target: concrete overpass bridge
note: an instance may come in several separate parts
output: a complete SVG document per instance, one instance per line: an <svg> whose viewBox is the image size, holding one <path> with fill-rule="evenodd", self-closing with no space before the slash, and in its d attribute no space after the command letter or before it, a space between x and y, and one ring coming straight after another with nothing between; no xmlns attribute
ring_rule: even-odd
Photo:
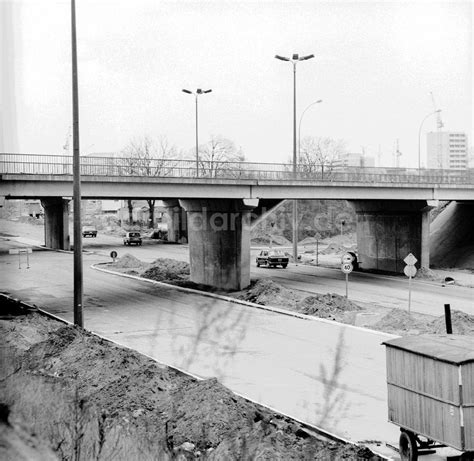
<svg viewBox="0 0 474 461"><path fill-rule="evenodd" d="M224 288L240 289L249 284L250 225L284 199L345 199L353 205L357 214L357 236L361 268L399 272L403 270L403 258L410 252L417 256L423 267L429 267L429 209L440 200L474 204L474 172L469 170L448 170L385 168L346 168L323 165L299 165L295 172L291 164L267 164L243 162L201 161L197 170L195 161L164 159L109 157L81 157L81 194L83 199L162 199L168 208L172 223L170 234L172 239L178 239L186 221L190 248L191 279L196 282ZM45 210L45 240L47 245L56 248L69 248L68 222L69 202L73 192L71 156L0 154L0 195L8 199L41 199Z"/></svg>

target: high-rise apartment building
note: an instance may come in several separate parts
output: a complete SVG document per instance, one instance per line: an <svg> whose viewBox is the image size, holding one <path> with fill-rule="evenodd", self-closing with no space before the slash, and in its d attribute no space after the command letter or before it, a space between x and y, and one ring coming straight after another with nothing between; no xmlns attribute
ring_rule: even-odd
<svg viewBox="0 0 474 461"><path fill-rule="evenodd" d="M467 134L462 132L446 132L440 131L438 132L431 132L427 133L427 167L438 169L467 169L469 160L468 151L469 153Z"/></svg>

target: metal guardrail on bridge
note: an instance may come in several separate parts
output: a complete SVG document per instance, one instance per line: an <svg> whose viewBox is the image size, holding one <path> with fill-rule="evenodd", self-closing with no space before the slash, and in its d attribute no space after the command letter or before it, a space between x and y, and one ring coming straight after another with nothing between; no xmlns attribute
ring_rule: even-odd
<svg viewBox="0 0 474 461"><path fill-rule="evenodd" d="M474 170L451 170L361 167L343 167L336 165L315 164L311 165L298 165L297 171L293 173L293 165L288 163L264 163L244 162L200 161L199 168L199 179L224 179L289 180L318 182L322 181L327 182L424 184L451 184L474 185ZM114 157L104 157L82 156L81 161L81 176L180 178L196 178L196 160ZM72 157L63 155L5 154L0 154L0 174L59 175L72 176Z"/></svg>

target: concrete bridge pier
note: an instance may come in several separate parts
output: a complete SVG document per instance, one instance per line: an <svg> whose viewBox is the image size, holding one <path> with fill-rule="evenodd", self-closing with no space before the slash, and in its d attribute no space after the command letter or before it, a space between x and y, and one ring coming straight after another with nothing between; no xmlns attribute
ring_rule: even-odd
<svg viewBox="0 0 474 461"><path fill-rule="evenodd" d="M243 289L250 284L250 245L251 211L257 204L255 200L247 202L242 199L184 199L179 202L187 212L190 261L191 281L223 289L237 290Z"/></svg>
<svg viewBox="0 0 474 461"><path fill-rule="evenodd" d="M45 247L55 249L70 250L69 221L69 200L58 197L40 199L44 210Z"/></svg>
<svg viewBox="0 0 474 461"><path fill-rule="evenodd" d="M429 211L431 207L427 206L427 202L422 200L358 200L349 202L354 206L357 216L357 231L358 261L362 269L402 273L405 266L404 259L411 252L418 260L416 267L429 267Z"/></svg>
<svg viewBox="0 0 474 461"><path fill-rule="evenodd" d="M187 218L186 211L180 206L179 202L176 198L175 200L163 200L164 206L168 215L168 241L178 243L186 243L188 238L187 231Z"/></svg>

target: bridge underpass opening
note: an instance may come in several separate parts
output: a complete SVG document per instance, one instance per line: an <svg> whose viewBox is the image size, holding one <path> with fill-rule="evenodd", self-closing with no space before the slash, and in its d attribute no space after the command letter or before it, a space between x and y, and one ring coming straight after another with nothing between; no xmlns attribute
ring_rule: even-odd
<svg viewBox="0 0 474 461"><path fill-rule="evenodd" d="M45 198L41 199L41 203L44 209L44 220L45 242L45 246L53 249L70 250L69 221L69 200L58 197L54 197L52 198Z"/></svg>
<svg viewBox="0 0 474 461"><path fill-rule="evenodd" d="M429 212L431 208L426 201L420 200L391 201L387 200L359 200L349 202L354 206L357 216L357 235L358 261L362 269L398 273L402 273L405 266L404 259L410 252L418 259L417 266L429 268Z"/></svg>

